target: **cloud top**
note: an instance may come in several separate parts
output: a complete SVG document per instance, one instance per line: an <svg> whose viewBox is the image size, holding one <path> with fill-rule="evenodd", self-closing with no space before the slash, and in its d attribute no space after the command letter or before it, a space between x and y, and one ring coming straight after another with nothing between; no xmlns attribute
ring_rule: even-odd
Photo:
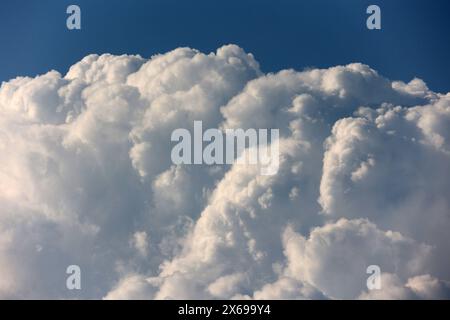
<svg viewBox="0 0 450 320"><path fill-rule="evenodd" d="M432 92L420 78L407 83L389 80L366 65L357 63L325 69L289 70L264 74L253 56L237 46L229 45L207 54L188 48L181 48L146 59L139 56L89 55L71 67L67 75L52 71L34 78L20 77L1 84L0 91L0 267L0 298L178 299L182 298L261 299L363 299L449 298L450 260L448 256L450 213L450 96ZM196 120L202 120L204 128L280 129L280 155L279 174L261 177L258 169L251 165L211 166L206 165L174 166L170 159L172 131L178 128L191 130ZM65 288L66 268L72 264L80 265L82 272L82 291L70 291ZM366 267L374 264L381 267L382 289L374 291L366 288Z"/></svg>

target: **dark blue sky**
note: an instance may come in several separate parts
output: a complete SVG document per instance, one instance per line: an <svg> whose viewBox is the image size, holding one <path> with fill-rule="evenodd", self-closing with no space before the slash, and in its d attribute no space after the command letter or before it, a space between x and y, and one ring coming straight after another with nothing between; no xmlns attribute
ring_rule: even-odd
<svg viewBox="0 0 450 320"><path fill-rule="evenodd" d="M0 82L23 74L32 76L54 69L65 73L68 67L89 53L138 54L146 57L182 46L189 46L209 53L224 44L234 43L253 53L265 72L275 71L285 68L325 67L352 62L364 62L389 78L408 81L415 76L423 78L434 91L450 92L450 36L450 1L446 0L310 0L306 1L296 0L127 0L0 0ZM366 7L371 4L380 5L382 12L382 31L370 31L366 29ZM70 31L66 29L66 9L69 4L78 4L82 11L82 31Z"/></svg>

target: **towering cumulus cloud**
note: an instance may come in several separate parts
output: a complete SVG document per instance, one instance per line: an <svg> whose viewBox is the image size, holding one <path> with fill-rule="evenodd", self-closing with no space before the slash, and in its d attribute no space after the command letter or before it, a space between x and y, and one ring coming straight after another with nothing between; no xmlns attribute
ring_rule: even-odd
<svg viewBox="0 0 450 320"><path fill-rule="evenodd" d="M359 63L304 71L284 70L274 74L262 74L256 60L237 46L229 45L207 55L185 47L146 60L138 56L89 55L71 67L65 77L54 70L34 78L21 77L2 83L0 94L0 298L86 298L127 299L214 298L231 299L450 298L450 196L450 95L431 92L420 78L407 83L387 80L368 66ZM192 129L196 120L203 122L203 128L280 129L280 161L277 175L263 176L254 165L172 165L170 133L179 128ZM74 264L81 267L81 290L67 290L66 285L66 267ZM375 264L381 269L381 290L368 290L366 268Z"/></svg>

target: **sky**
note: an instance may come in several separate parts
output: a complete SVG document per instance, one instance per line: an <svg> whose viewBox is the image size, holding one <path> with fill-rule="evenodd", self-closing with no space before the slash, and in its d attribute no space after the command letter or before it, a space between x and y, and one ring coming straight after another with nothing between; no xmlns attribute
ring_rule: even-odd
<svg viewBox="0 0 450 320"><path fill-rule="evenodd" d="M443 1L380 1L382 30L366 30L366 1L186 1L180 4L170 1L80 1L82 30L69 32L66 27L66 1L1 1L0 15L0 221L0 299L450 299L450 197L450 100L448 72L448 5ZM264 153L263 132L271 128L269 164L264 155L258 164L220 159L220 133L232 129L242 140L244 132L260 139L248 143ZM196 161L179 162L175 155L185 143L194 150ZM207 128L215 128L214 143L208 144ZM203 144L195 128L199 122L204 130ZM211 147L217 143L215 162L211 164ZM183 145L175 136L183 131Z"/></svg>
<svg viewBox="0 0 450 320"><path fill-rule="evenodd" d="M160 0L143 1L139 0L122 1L118 0L57 1L3 0L0 5L0 81L8 80L17 76L35 76L53 68L64 74L72 64L91 53L138 54L144 57L166 52L181 46L186 46L206 52L210 52L225 44L235 44L254 54L267 73L287 68L299 70L310 67L326 67L354 62L360 62L370 65L388 78L408 81L415 77L426 79L430 88L438 92L450 92L450 80L448 76L450 44L448 40L450 3L444 0L426 1L422 0L368 1L354 0L338 1L332 0L298 1L291 0L269 1L265 0L215 1L196 0L188 1ZM65 10L70 3L79 5L82 12L82 31L70 31L65 28L66 15ZM382 31L369 31L366 27L366 7L371 4L378 4L382 11Z"/></svg>

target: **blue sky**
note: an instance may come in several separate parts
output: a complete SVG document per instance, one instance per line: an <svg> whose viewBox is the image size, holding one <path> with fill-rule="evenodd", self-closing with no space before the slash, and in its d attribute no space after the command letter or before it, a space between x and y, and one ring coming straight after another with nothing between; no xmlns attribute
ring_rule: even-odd
<svg viewBox="0 0 450 320"><path fill-rule="evenodd" d="M219 1L191 0L187 1L159 0L146 1L140 0L74 0L70 1L54 0L2 0L0 4L0 82L23 74L32 76L54 69L65 73L68 67L89 53L138 54L146 57L182 46L188 46L207 52L212 51L224 44L234 43L253 53L265 72L277 71L286 68L303 69L309 67L325 67L352 62L364 62L388 78L408 81L415 76L425 80L431 89L441 92L450 92L450 61L447 56L450 51L449 31L450 27L450 2L445 0L418 1L394 0L387 1L375 0L316 0L312 1L276 0L237 0ZM378 4L382 10L382 31L368 31L365 25L366 15L365 10L369 4ZM78 4L82 11L82 31L70 31L65 28L66 8L70 4Z"/></svg>
<svg viewBox="0 0 450 320"><path fill-rule="evenodd" d="M449 92L450 0L309 0L157 0L0 0L0 82L23 75L47 75L0 86L0 299L294 299L417 299L450 299L450 95L439 95L434 92ZM202 121L204 129L235 129L236 141L244 141L250 156L258 154L259 164L220 165L230 160L228 150L220 157L222 135L198 145L192 121ZM172 141L179 129L189 129L194 152L203 148L203 165L176 165L177 141ZM197 54L190 48L163 55L149 63L133 56L107 56L78 63L64 82L53 69L65 74L69 67L90 53L139 54L145 58L186 45L206 53L222 48L217 55ZM366 29L366 7L377 3L382 9L382 31L371 31ZM66 25L68 4L78 4L82 11L82 31L68 31ZM253 59L230 42L254 54L264 73L289 68L310 70L262 77ZM270 152L265 152L263 129L278 129L281 137L276 145L270 130ZM73 290L72 275L69 266L81 267L81 291ZM409 80L422 77L433 91L424 90L421 80L402 86L392 80ZM385 76L384 80L363 64L329 68L361 61ZM213 151L218 163L211 165L204 162ZM380 291L366 284L382 279ZM242 150L238 145L231 154L235 160Z"/></svg>

